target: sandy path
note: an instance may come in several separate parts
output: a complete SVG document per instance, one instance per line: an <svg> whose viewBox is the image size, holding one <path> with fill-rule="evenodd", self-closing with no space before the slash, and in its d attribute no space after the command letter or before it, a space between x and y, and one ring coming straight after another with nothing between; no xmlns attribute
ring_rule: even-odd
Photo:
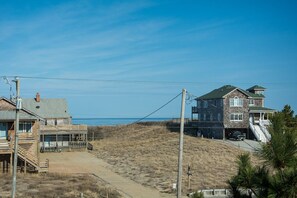
<svg viewBox="0 0 297 198"><path fill-rule="evenodd" d="M105 162L86 152L64 152L60 153L41 153L41 160L49 159L50 165L49 172L66 173L88 173L93 174L99 178L107 182L118 190L124 197L135 198L159 198L157 197L171 198L175 197L174 195L164 194L159 192L155 189L143 186L127 178L125 178L113 172L107 167L111 166Z"/></svg>

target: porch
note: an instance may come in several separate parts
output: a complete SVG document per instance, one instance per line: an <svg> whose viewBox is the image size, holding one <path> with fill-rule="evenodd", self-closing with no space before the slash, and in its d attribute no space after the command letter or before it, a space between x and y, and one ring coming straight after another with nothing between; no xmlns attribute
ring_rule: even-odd
<svg viewBox="0 0 297 198"><path fill-rule="evenodd" d="M53 126L47 125L43 125L41 126L40 127L40 152L59 152L64 151L81 150L85 150L87 147L87 126L85 125L63 125Z"/></svg>

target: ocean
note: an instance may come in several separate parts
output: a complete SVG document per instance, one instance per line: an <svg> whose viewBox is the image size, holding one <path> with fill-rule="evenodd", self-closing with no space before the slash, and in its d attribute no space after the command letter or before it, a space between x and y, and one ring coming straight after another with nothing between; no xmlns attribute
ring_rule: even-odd
<svg viewBox="0 0 297 198"><path fill-rule="evenodd" d="M135 122L141 119L142 118L73 118L72 121L73 124L82 124L90 126L110 126L121 125L130 124ZM140 121L143 122L154 122L171 120L174 118L147 118Z"/></svg>

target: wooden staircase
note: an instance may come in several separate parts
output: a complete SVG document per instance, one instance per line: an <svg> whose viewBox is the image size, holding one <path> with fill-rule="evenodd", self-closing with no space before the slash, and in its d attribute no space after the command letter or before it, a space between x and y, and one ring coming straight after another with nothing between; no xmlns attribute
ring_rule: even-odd
<svg viewBox="0 0 297 198"><path fill-rule="evenodd" d="M41 173L48 172L49 162L47 159L45 162L39 162L37 156L33 155L30 153L25 149L19 145L18 148L18 157L24 161L25 163L25 169L26 167L27 163L29 167L27 168L31 169L32 172L37 172Z"/></svg>
<svg viewBox="0 0 297 198"><path fill-rule="evenodd" d="M37 157L33 155L28 152L23 148L19 145L18 148L18 157L25 161L25 163L28 163L34 170L38 171L39 167L39 162Z"/></svg>
<svg viewBox="0 0 297 198"><path fill-rule="evenodd" d="M0 154L10 153L10 149L9 144L6 140L2 141L4 140L0 140Z"/></svg>

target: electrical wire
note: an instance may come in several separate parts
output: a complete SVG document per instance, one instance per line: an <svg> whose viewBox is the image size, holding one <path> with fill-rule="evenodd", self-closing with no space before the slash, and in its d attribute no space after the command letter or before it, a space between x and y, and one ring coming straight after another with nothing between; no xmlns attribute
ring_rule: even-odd
<svg viewBox="0 0 297 198"><path fill-rule="evenodd" d="M207 81L202 82L194 81L164 81L136 80L120 80L104 79L100 79L80 78L67 78L49 77L29 76L20 76L16 75L14 76L0 76L0 77L15 78L17 77L21 79L27 79L46 80L50 80L69 81L77 81L96 82L107 82L126 83L156 83L175 84L205 84L225 84L228 82L220 81L211 81L207 82ZM292 84L292 82L260 82L263 84ZM239 84L250 84L250 82L243 82L241 83L236 83Z"/></svg>
<svg viewBox="0 0 297 198"><path fill-rule="evenodd" d="M182 94L182 92L180 93L167 102L163 105L154 111L150 113L142 118L130 124L134 124L139 122L147 118L160 110L166 106L177 98Z"/></svg>
<svg viewBox="0 0 297 198"><path fill-rule="evenodd" d="M67 78L49 77L45 77L27 76L0 76L2 77L13 78L17 77L21 79L27 79L44 80L48 80L67 81L76 81L95 82L107 82L126 83L155 83L160 84L158 83L167 84L196 84L200 82L181 81L162 81L136 80L120 80L104 79L100 79L74 78Z"/></svg>

